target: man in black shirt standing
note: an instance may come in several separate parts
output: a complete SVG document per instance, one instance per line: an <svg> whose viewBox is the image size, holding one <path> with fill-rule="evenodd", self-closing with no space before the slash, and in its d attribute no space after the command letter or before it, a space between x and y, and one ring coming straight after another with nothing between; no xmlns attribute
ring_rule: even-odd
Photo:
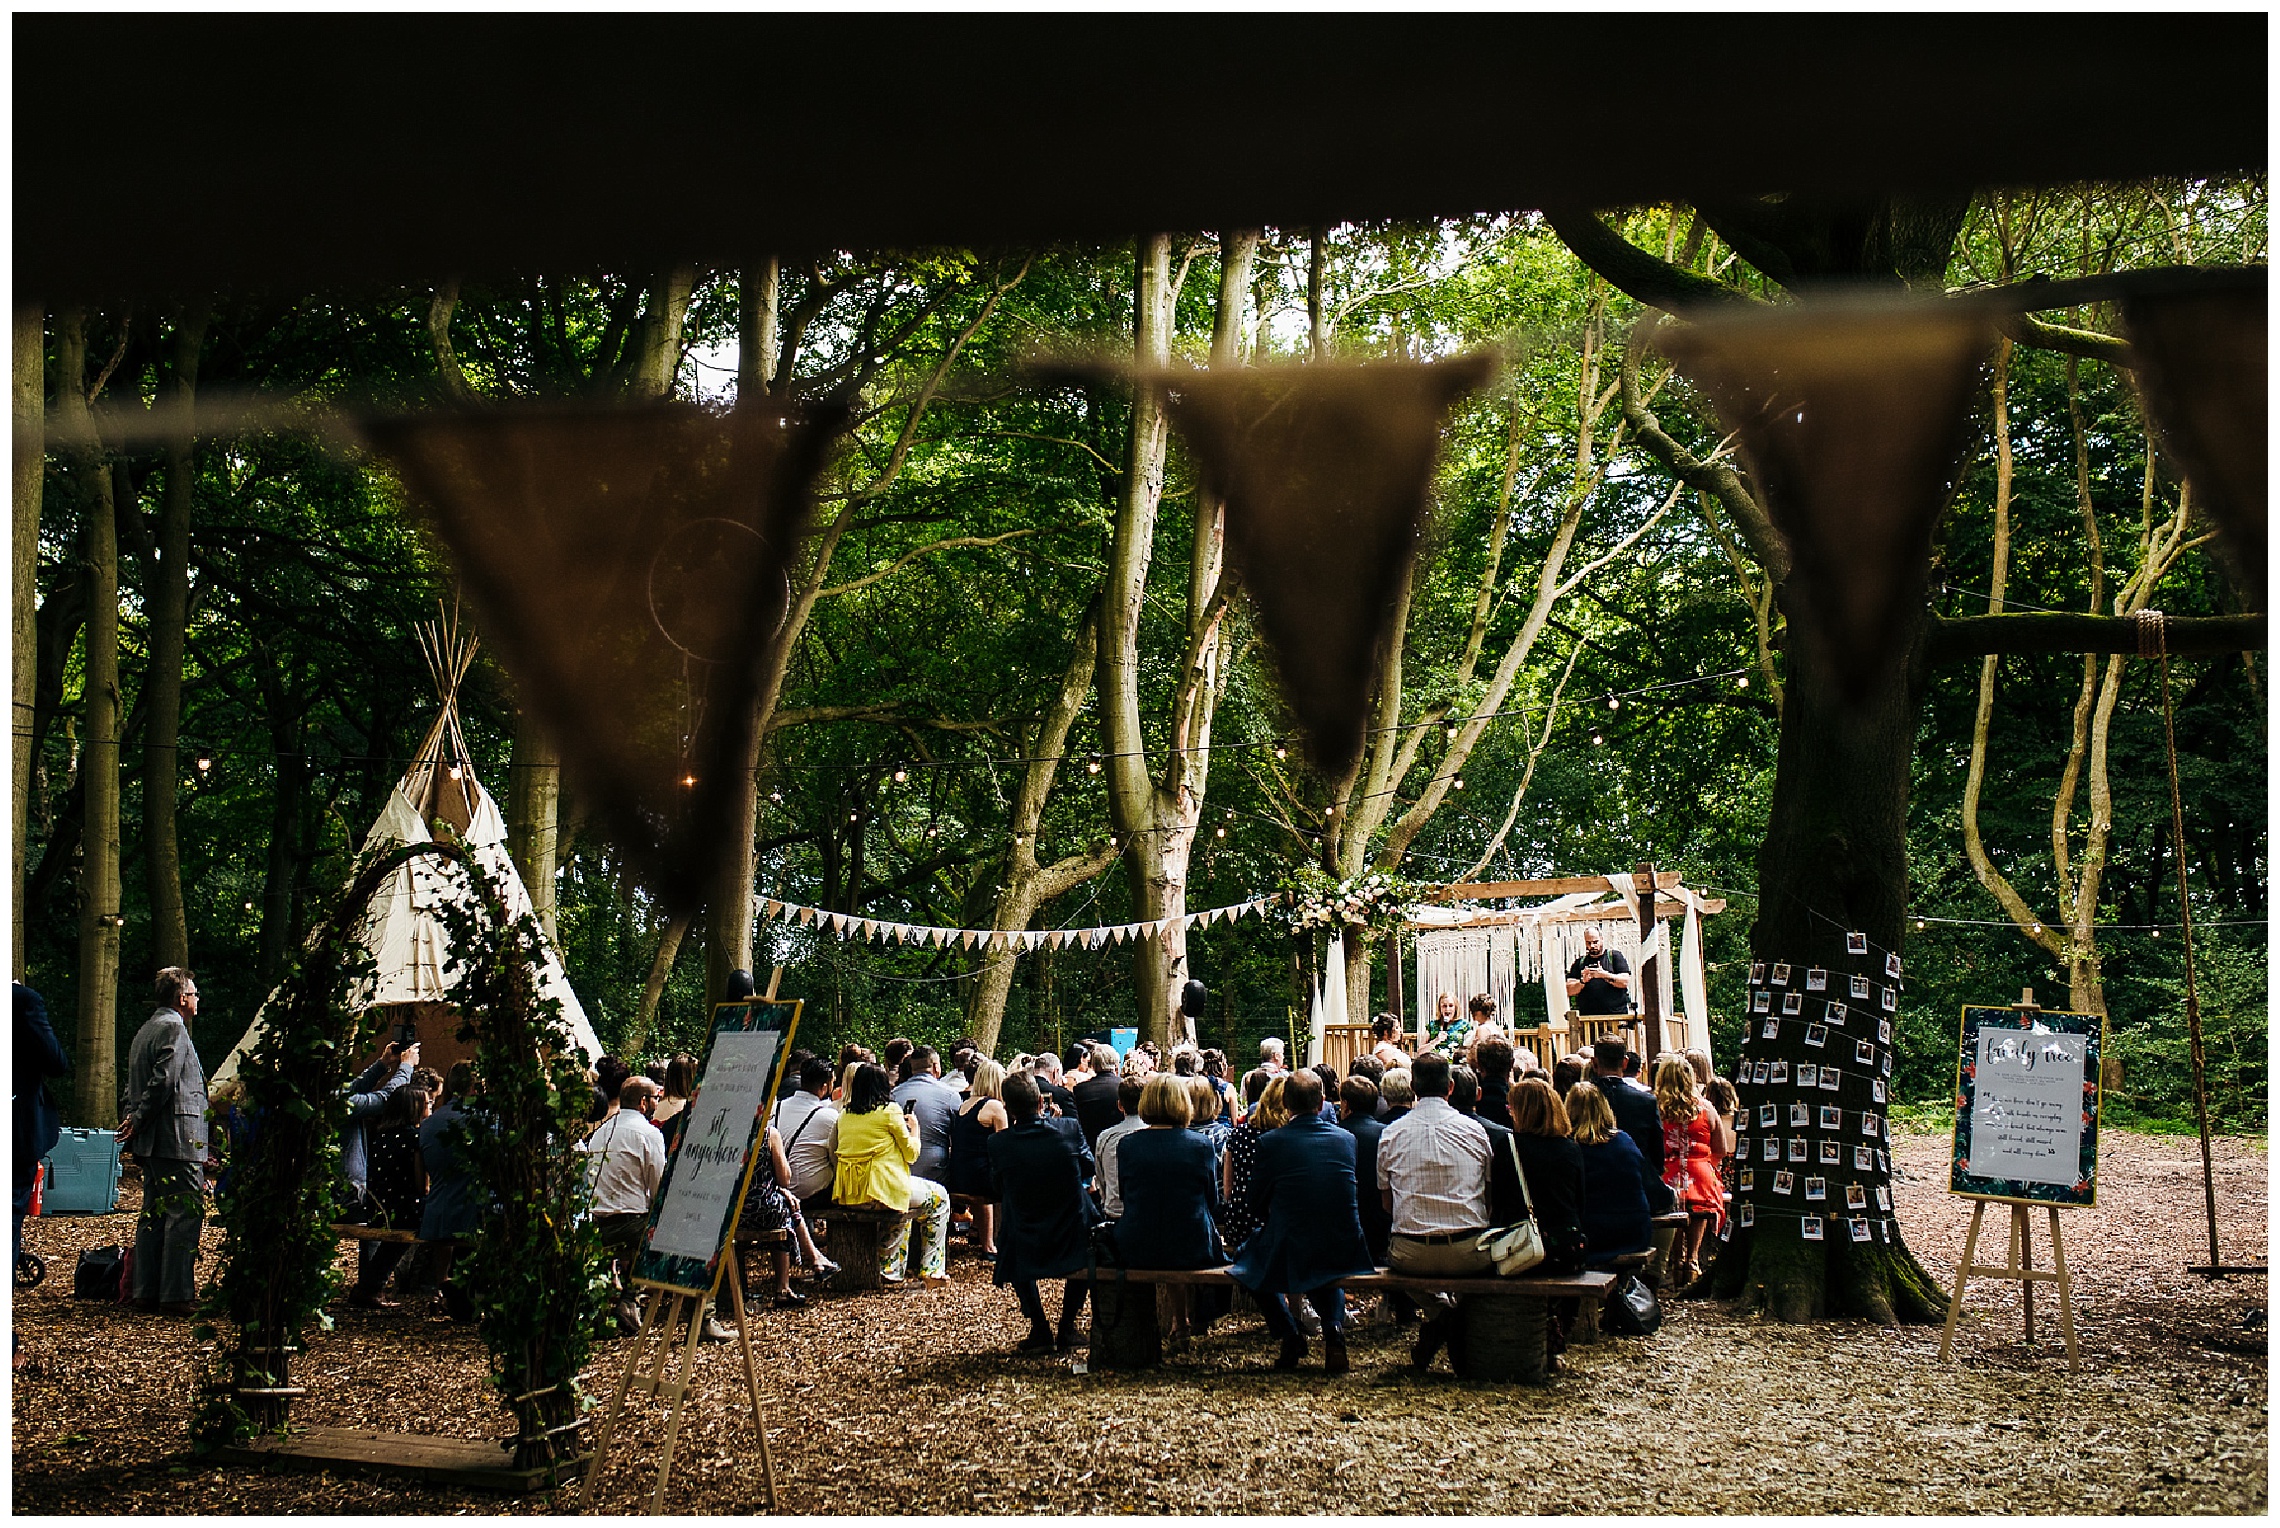
<svg viewBox="0 0 2280 1528"><path fill-rule="evenodd" d="M1584 936L1585 953L1572 963L1566 974L1566 990L1577 1012L1586 1015L1621 1015L1631 1011L1630 991L1631 977L1626 958L1619 951L1607 950L1597 929L1587 929Z"/></svg>
<svg viewBox="0 0 2280 1528"><path fill-rule="evenodd" d="M1081 1124L1088 1149L1095 1146L1101 1131L1117 1123L1122 1116L1117 1104L1118 1082L1116 1054L1111 1047L1096 1044L1092 1049L1091 1064L1094 1074L1070 1091L1073 1095L1073 1115Z"/></svg>

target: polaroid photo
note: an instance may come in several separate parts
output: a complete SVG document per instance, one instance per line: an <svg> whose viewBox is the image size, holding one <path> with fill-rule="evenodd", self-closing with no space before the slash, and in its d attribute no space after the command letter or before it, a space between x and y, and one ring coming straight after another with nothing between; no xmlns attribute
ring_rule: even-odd
<svg viewBox="0 0 2280 1528"><path fill-rule="evenodd" d="M1899 956L1895 953L1887 953L1884 970L1887 976L1896 981L1902 978L1902 965Z"/></svg>
<svg viewBox="0 0 2280 1528"><path fill-rule="evenodd" d="M1751 1011L1755 1013L1769 1013L1771 1009L1771 993L1766 990L1761 989L1753 991L1751 998Z"/></svg>
<svg viewBox="0 0 2280 1528"><path fill-rule="evenodd" d="M1849 955L1864 955L1868 953L1868 941L1865 932L1853 931L1846 934L1846 947Z"/></svg>
<svg viewBox="0 0 2280 1528"><path fill-rule="evenodd" d="M1785 1059L1775 1059L1770 1064L1770 1084L1775 1085L1785 1085L1790 1081L1789 1064Z"/></svg>
<svg viewBox="0 0 2280 1528"><path fill-rule="evenodd" d="M1893 1060L1892 1055L1888 1050L1883 1056L1880 1069L1883 1075L1887 1077L1891 1075L1893 1067Z"/></svg>
<svg viewBox="0 0 2280 1528"><path fill-rule="evenodd" d="M1811 1107L1802 1101L1793 1101L1790 1106L1789 1121L1792 1128L1806 1128L1811 1126Z"/></svg>
<svg viewBox="0 0 2280 1528"><path fill-rule="evenodd" d="M1787 1161L1803 1163L1809 1160L1808 1143L1804 1137L1791 1137L1788 1142Z"/></svg>
<svg viewBox="0 0 2280 1528"><path fill-rule="evenodd" d="M1897 997L1897 989L1887 986L1882 989L1880 1001L1881 1008L1887 1013L1896 1011Z"/></svg>
<svg viewBox="0 0 2280 1528"><path fill-rule="evenodd" d="M1852 999L1868 999L1871 995L1871 982L1867 976L1855 974L1849 978L1848 993Z"/></svg>
<svg viewBox="0 0 2280 1528"><path fill-rule="evenodd" d="M1877 1204L1880 1209L1887 1211L1891 1209L1890 1193L1888 1187L1883 1185L1878 1185L1875 1191Z"/></svg>
<svg viewBox="0 0 2280 1528"><path fill-rule="evenodd" d="M1888 1154L1883 1149L1878 1149L1876 1153L1881 1170L1888 1176L1891 1171L1891 1166Z"/></svg>
<svg viewBox="0 0 2280 1528"><path fill-rule="evenodd" d="M1881 1104L1887 1102L1886 1087L1882 1079L1872 1079L1872 1101Z"/></svg>
<svg viewBox="0 0 2280 1528"><path fill-rule="evenodd" d="M1856 1183L1846 1185L1846 1205L1848 1209L1864 1211L1867 1207L1867 1191L1864 1185Z"/></svg>
<svg viewBox="0 0 2280 1528"><path fill-rule="evenodd" d="M1851 1237L1854 1242L1868 1242L1871 1238L1869 1222L1864 1218L1856 1218L1851 1221Z"/></svg>
<svg viewBox="0 0 2280 1528"><path fill-rule="evenodd" d="M1795 1176L1791 1171L1783 1170L1775 1173L1773 1180L1773 1191L1780 1195L1788 1195L1794 1192Z"/></svg>
<svg viewBox="0 0 2280 1528"><path fill-rule="evenodd" d="M1819 1111L1819 1128L1823 1130L1840 1130L1842 1126L1842 1109L1835 1105L1822 1105Z"/></svg>
<svg viewBox="0 0 2280 1528"><path fill-rule="evenodd" d="M1826 1091L1835 1091L1840 1087L1841 1075L1839 1069L1833 1066L1824 1066L1821 1071L1818 1087Z"/></svg>
<svg viewBox="0 0 2280 1528"><path fill-rule="evenodd" d="M1721 1227L1719 1234L1719 1238L1722 1243L1730 1242L1734 1226L1730 1217Z"/></svg>
<svg viewBox="0 0 2280 1528"><path fill-rule="evenodd" d="M1751 962L1749 969L1748 982L1752 985L1759 985L1765 981L1766 967L1765 962Z"/></svg>
<svg viewBox="0 0 2280 1528"><path fill-rule="evenodd" d="M1739 1170L1737 1181L1739 1191L1745 1193L1754 1192L1756 1175L1754 1168L1744 1167Z"/></svg>
<svg viewBox="0 0 2280 1528"><path fill-rule="evenodd" d="M1842 1160L1841 1148L1839 1142L1824 1139L1820 1143L1819 1161L1826 1165L1841 1166Z"/></svg>
<svg viewBox="0 0 2280 1528"><path fill-rule="evenodd" d="M1832 1025L1843 1026L1848 1010L1844 1003L1831 1001L1825 1004L1825 1021Z"/></svg>
<svg viewBox="0 0 2280 1528"><path fill-rule="evenodd" d="M1763 1026L1761 1032L1761 1039L1768 1040L1773 1040L1777 1038L1779 1030L1779 1024L1777 1019L1769 1017Z"/></svg>
<svg viewBox="0 0 2280 1528"><path fill-rule="evenodd" d="M1809 1047L1824 1047L1827 1040L1827 1028L1820 1024L1809 1024L1806 1031L1804 1042Z"/></svg>
<svg viewBox="0 0 2280 1528"><path fill-rule="evenodd" d="M1890 1020L1879 1020L1878 1039L1881 1044L1890 1045L1892 1041L1892 1026Z"/></svg>
<svg viewBox="0 0 2280 1528"><path fill-rule="evenodd" d="M1808 1177L1805 1181L1805 1197L1808 1202L1825 1201L1827 1197L1827 1186L1826 1179L1822 1177Z"/></svg>
<svg viewBox="0 0 2280 1528"><path fill-rule="evenodd" d="M1782 1153L1780 1140L1772 1136L1768 1136L1764 1138L1761 1155L1763 1160L1770 1162L1780 1161Z"/></svg>
<svg viewBox="0 0 2280 1528"><path fill-rule="evenodd" d="M1749 1227L1754 1225L1755 1213L1754 1203L1745 1202L1740 1208L1738 1218L1740 1226Z"/></svg>
<svg viewBox="0 0 2280 1528"><path fill-rule="evenodd" d="M1862 1129L1864 1134L1875 1138L1881 1134L1881 1120L1878 1115L1865 1111L1862 1116Z"/></svg>
<svg viewBox="0 0 2280 1528"><path fill-rule="evenodd" d="M1796 1083L1801 1088L1810 1088L1817 1085L1817 1067L1812 1063L1800 1063L1796 1071Z"/></svg>
<svg viewBox="0 0 2280 1528"><path fill-rule="evenodd" d="M1878 1240L1888 1242L1892 1240L1891 1229L1891 1223L1886 1220L1880 1220L1876 1223Z"/></svg>
<svg viewBox="0 0 2280 1528"><path fill-rule="evenodd" d="M1753 1074L1754 1085L1766 1085L1769 1081L1769 1062L1761 1060L1754 1063Z"/></svg>
<svg viewBox="0 0 2280 1528"><path fill-rule="evenodd" d="M1873 1066L1876 1059L1876 1049L1872 1043L1864 1039L1856 1042L1856 1062L1865 1066Z"/></svg>
<svg viewBox="0 0 2280 1528"><path fill-rule="evenodd" d="M1863 1146L1857 1146L1854 1151L1854 1166L1857 1171L1874 1171L1876 1164L1873 1149Z"/></svg>
<svg viewBox="0 0 2280 1528"><path fill-rule="evenodd" d="M1765 1103L1760 1106L1758 1113L1758 1124L1760 1128L1769 1129L1776 1128L1778 1124L1778 1106L1772 1103Z"/></svg>
<svg viewBox="0 0 2280 1528"><path fill-rule="evenodd" d="M1823 1218L1818 1216L1807 1216L1802 1219L1801 1223L1803 1240L1820 1241L1824 1240L1824 1225Z"/></svg>
<svg viewBox="0 0 2280 1528"><path fill-rule="evenodd" d="M1772 986L1788 986L1792 969L1789 963L1775 963L1772 968L1770 981Z"/></svg>
<svg viewBox="0 0 2280 1528"><path fill-rule="evenodd" d="M1826 991L1828 974L1826 968L1808 968L1805 978L1805 990L1812 992Z"/></svg>
<svg viewBox="0 0 2280 1528"><path fill-rule="evenodd" d="M1781 1012L1784 1016L1797 1015L1801 1013L1803 999L1800 993L1794 991L1783 994Z"/></svg>

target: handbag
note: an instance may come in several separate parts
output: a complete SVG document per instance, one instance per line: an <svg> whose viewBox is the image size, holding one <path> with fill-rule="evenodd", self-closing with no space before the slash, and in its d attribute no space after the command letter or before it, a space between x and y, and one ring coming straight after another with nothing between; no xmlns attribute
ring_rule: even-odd
<svg viewBox="0 0 2280 1528"><path fill-rule="evenodd" d="M85 1250L80 1253L74 1270L73 1297L77 1299L119 1302L127 1298L131 1250L121 1245L114 1244Z"/></svg>
<svg viewBox="0 0 2280 1528"><path fill-rule="evenodd" d="M1614 1336L1650 1336L1659 1329L1662 1319L1659 1301L1653 1290L1635 1274L1629 1274L1607 1294L1602 1307L1601 1328L1606 1334Z"/></svg>
<svg viewBox="0 0 2280 1528"><path fill-rule="evenodd" d="M1540 1228L1535 1218L1526 1176L1517 1156L1516 1140L1507 1136L1506 1147L1519 1183L1526 1217L1514 1224L1485 1231L1476 1242L1476 1249L1489 1257L1496 1273L1501 1276L1515 1276L1526 1272L1545 1261L1547 1252Z"/></svg>

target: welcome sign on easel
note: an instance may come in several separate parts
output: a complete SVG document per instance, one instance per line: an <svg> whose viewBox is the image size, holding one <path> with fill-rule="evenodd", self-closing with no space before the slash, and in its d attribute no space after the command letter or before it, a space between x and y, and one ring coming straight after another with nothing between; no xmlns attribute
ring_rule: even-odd
<svg viewBox="0 0 2280 1528"><path fill-rule="evenodd" d="M1976 1201L1943 1332L1941 1358L1949 1358L1967 1283L1973 1276L2021 1283L2026 1340L2034 1340L2034 1284L2051 1282L2059 1295L2061 1328L2070 1362L2079 1362L2058 1209L2095 1205L2103 1018L2099 1015L2046 1011L2034 1005L2030 990L2016 1007L1965 1007L1958 1054L1950 1192ZM1998 1265L1975 1262L1986 1211L1994 1202L2011 1205L2006 1263ZM2045 1208L2053 1267L2034 1268L2029 1213L2033 1205Z"/></svg>

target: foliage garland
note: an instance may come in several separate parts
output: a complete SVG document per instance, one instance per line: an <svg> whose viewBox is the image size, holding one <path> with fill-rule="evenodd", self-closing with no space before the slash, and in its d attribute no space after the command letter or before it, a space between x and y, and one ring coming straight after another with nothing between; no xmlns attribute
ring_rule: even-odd
<svg viewBox="0 0 2280 1528"><path fill-rule="evenodd" d="M290 958L269 1023L239 1066L244 1095L238 1120L216 1122L229 1138L227 1188L216 1196L216 1212L223 1231L218 1274L206 1287L194 1336L210 1345L192 1426L194 1446L204 1451L284 1427L294 1395L290 1360L311 1328L331 1329L326 1307L338 1291L337 1240L330 1228L338 1209L340 1137L346 1123L348 1068L376 1039L381 1014L352 1008L348 994L373 969L370 954L345 935L391 872L419 855L465 858L454 845L423 842L366 858L308 948Z"/></svg>
<svg viewBox="0 0 2280 1528"><path fill-rule="evenodd" d="M512 1468L535 1469L582 1458L583 1397L576 1378L591 1357L594 1334L607 1309L607 1285L599 1232L592 1220L583 1160L577 1151L593 1093L555 997L541 997L536 980L545 948L543 931L531 912L508 919L499 886L477 859L463 861L479 906L446 898L437 913L449 936L450 997L462 1015L461 1040L475 1039L480 1089L467 1105L468 1124L459 1138L476 1182L488 1189L477 1234L454 1274L471 1301L492 1360L490 1381L517 1422Z"/></svg>
<svg viewBox="0 0 2280 1528"><path fill-rule="evenodd" d="M1270 915L1294 934L1359 927L1377 938L1406 928L1411 906L1424 898L1428 885L1382 871L1340 880L1311 864L1302 864L1278 882L1279 898Z"/></svg>

